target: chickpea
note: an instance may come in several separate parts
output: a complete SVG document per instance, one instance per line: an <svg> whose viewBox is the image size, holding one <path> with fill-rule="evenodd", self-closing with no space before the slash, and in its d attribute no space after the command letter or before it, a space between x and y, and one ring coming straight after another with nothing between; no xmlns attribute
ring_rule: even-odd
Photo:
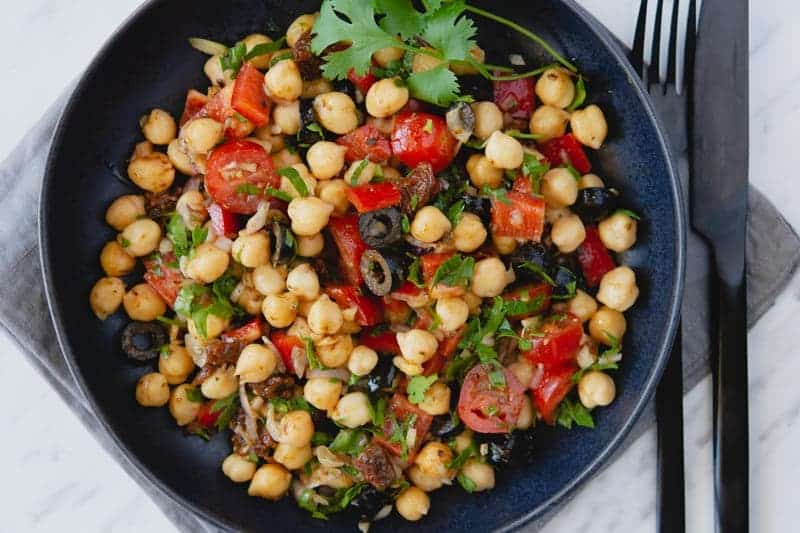
<svg viewBox="0 0 800 533"><path fill-rule="evenodd" d="M369 374L377 365L379 358L376 351L366 346L356 346L351 353L348 362L348 370L353 374L359 376L364 376Z"/></svg>
<svg viewBox="0 0 800 533"><path fill-rule="evenodd" d="M623 212L617 212L608 218L602 221L598 225L598 230L600 238L604 245L609 249L615 252L623 252L629 249L635 244L637 236L637 221L627 214Z"/></svg>
<svg viewBox="0 0 800 533"><path fill-rule="evenodd" d="M155 152L150 154L134 158L130 162L127 169L129 178L138 186L143 189L150 192L159 193L168 189L173 184L175 176L175 170L167 156L162 153Z"/></svg>
<svg viewBox="0 0 800 533"><path fill-rule="evenodd" d="M483 302L483 299L472 292L471 290L466 290L462 297L469 307L470 315L476 315L480 313L480 308Z"/></svg>
<svg viewBox="0 0 800 533"><path fill-rule="evenodd" d="M188 395L190 390L195 390L194 386L187 384L181 384L173 389L169 399L169 410L176 422L177 426L183 426L187 425L196 419L198 413L203 404L202 402L196 402L189 399Z"/></svg>
<svg viewBox="0 0 800 533"><path fill-rule="evenodd" d="M436 477L424 474L418 465L414 464L407 470L407 474L411 482L420 489L426 492L431 492L442 487L444 481Z"/></svg>
<svg viewBox="0 0 800 533"><path fill-rule="evenodd" d="M187 328L190 334L197 338L213 339L219 336L229 325L229 320L210 313L206 316L205 324L206 334L202 335L199 331L196 323L191 319L187 321Z"/></svg>
<svg viewBox="0 0 800 533"><path fill-rule="evenodd" d="M228 70L224 71L221 62L221 56L215 55L208 58L204 65L204 72L213 86L216 87L224 87L233 83L232 75L232 71Z"/></svg>
<svg viewBox="0 0 800 533"><path fill-rule="evenodd" d="M367 93L366 98L366 108L369 114L378 118L386 118L396 113L406 105L409 99L409 90L400 78L385 78L373 84Z"/></svg>
<svg viewBox="0 0 800 533"><path fill-rule="evenodd" d="M318 234L328 223L330 216L333 211L333 206L318 198L312 197L306 197L302 198L296 198L291 201L288 207L288 214L292 223L292 230L299 236L312 236Z"/></svg>
<svg viewBox="0 0 800 533"><path fill-rule="evenodd" d="M185 382L189 375L195 368L194 362L185 347L173 343L169 345L169 349L166 354L159 357L158 366L159 372L166 377L167 381L172 385L177 385Z"/></svg>
<svg viewBox="0 0 800 533"><path fill-rule="evenodd" d="M565 134L567 125L570 119L570 115L562 109L556 107L545 105L537 108L532 115L530 121L529 125L531 133L536 134L541 136L540 141L545 142L554 138L559 137Z"/></svg>
<svg viewBox="0 0 800 533"><path fill-rule="evenodd" d="M573 205L577 199L578 189L576 181L568 169L563 168L556 168L547 172L542 179L541 191L546 203L548 207L557 209Z"/></svg>
<svg viewBox="0 0 800 533"><path fill-rule="evenodd" d="M601 188L605 187L603 180L595 174L585 174L578 182L578 186L579 190L590 188Z"/></svg>
<svg viewBox="0 0 800 533"><path fill-rule="evenodd" d="M239 236L234 242L232 246L232 255L236 261L245 267L250 268L255 268L269 264L270 258L270 239L268 234L262 231L252 234Z"/></svg>
<svg viewBox="0 0 800 533"><path fill-rule="evenodd" d="M154 289L148 283L143 283L133 287L127 292L123 298L123 305L127 314L131 319L146 322L152 321L166 312L166 304Z"/></svg>
<svg viewBox="0 0 800 533"><path fill-rule="evenodd" d="M412 363L400 356L395 356L392 360L393 365L403 372L405 374L410 377L420 375L422 374L424 370L421 364Z"/></svg>
<svg viewBox="0 0 800 533"><path fill-rule="evenodd" d="M614 340L621 341L626 331L627 327L626 319L622 313L613 309L603 306L591 318L589 324L589 330L591 338L598 343L610 346L614 344Z"/></svg>
<svg viewBox="0 0 800 533"><path fill-rule="evenodd" d="M438 341L430 332L420 329L413 329L406 332L397 332L396 337L397 341L404 359L411 363L417 364L421 364L433 357L438 347Z"/></svg>
<svg viewBox="0 0 800 533"><path fill-rule="evenodd" d="M273 132L277 134L288 135L295 135L300 131L302 124L300 112L299 101L295 101L288 103L276 105L273 110Z"/></svg>
<svg viewBox="0 0 800 533"><path fill-rule="evenodd" d="M399 61L403 59L405 52L402 48L394 47L386 47L388 48L383 48L377 51L373 54L373 59L380 67L385 68L394 61Z"/></svg>
<svg viewBox="0 0 800 533"><path fill-rule="evenodd" d="M286 34L286 40L287 44L290 48L294 48L296 43L303 35L311 30L314 25L318 15L319 14L315 13L313 14L303 14L294 20L287 29Z"/></svg>
<svg viewBox="0 0 800 533"><path fill-rule="evenodd" d="M143 195L123 195L114 200L108 208L105 215L106 222L112 227L118 231L122 231L129 225L145 215L145 200Z"/></svg>
<svg viewBox="0 0 800 533"><path fill-rule="evenodd" d="M245 45L246 50L248 54L257 46L272 43L272 39L265 35L261 34L250 34L242 40ZM268 69L270 65L271 54L267 53L253 57L248 60L255 68L262 70Z"/></svg>
<svg viewBox="0 0 800 533"><path fill-rule="evenodd" d="M236 483L242 483L250 481L253 477L256 471L257 465L245 458L235 453L231 453L222 463L222 471L230 480Z"/></svg>
<svg viewBox="0 0 800 533"><path fill-rule="evenodd" d="M127 253L135 257L141 257L147 255L156 250L161 239L161 230L159 225L151 219L139 219L127 226L120 235L118 239L121 243Z"/></svg>
<svg viewBox="0 0 800 533"><path fill-rule="evenodd" d="M333 178L341 172L345 163L345 155L348 148L329 141L319 141L310 147L306 156L309 167L314 176L319 180L328 180Z"/></svg>
<svg viewBox="0 0 800 533"><path fill-rule="evenodd" d="M323 201L333 207L334 211L337 215L343 215L347 213L350 205L347 195L348 186L343 179L333 179L331 180L318 183L317 196Z"/></svg>
<svg viewBox="0 0 800 533"><path fill-rule="evenodd" d="M182 128L180 134L180 138L184 140L187 150L193 153L206 153L216 146L223 138L223 125L215 120L208 118L197 118L189 121Z"/></svg>
<svg viewBox="0 0 800 533"><path fill-rule="evenodd" d="M303 390L303 395L306 400L316 408L325 411L331 411L336 407L343 388L342 382L338 380L333 380L326 378L311 378L306 383Z"/></svg>
<svg viewBox="0 0 800 533"><path fill-rule="evenodd" d="M530 383L533 377L534 369L531 363L522 356L518 360L508 366L509 369L522 384L526 385Z"/></svg>
<svg viewBox="0 0 800 533"><path fill-rule="evenodd" d="M195 249L195 255L190 259L186 265L186 272L189 277L194 280L204 284L211 283L223 275L229 266L230 258L226 252L209 243L204 243Z"/></svg>
<svg viewBox="0 0 800 533"><path fill-rule="evenodd" d="M441 479L451 479L455 473L446 466L454 460L454 454L450 447L443 443L439 442L429 442L419 452L414 462L424 474Z"/></svg>
<svg viewBox="0 0 800 533"><path fill-rule="evenodd" d="M355 104L349 96L340 92L330 92L318 96L314 99L313 106L317 117L322 126L335 134L342 135L349 133L358 127L358 116Z"/></svg>
<svg viewBox="0 0 800 533"><path fill-rule="evenodd" d="M280 465L272 463L268 463L263 465L257 469L248 488L248 495L254 496L276 501L283 497L290 487L292 476L290 472Z"/></svg>
<svg viewBox="0 0 800 533"><path fill-rule="evenodd" d="M207 398L217 400L225 398L236 392L239 386L239 380L235 375L233 366L225 366L216 369L201 385L201 393Z"/></svg>
<svg viewBox="0 0 800 533"><path fill-rule="evenodd" d="M503 113L495 103L487 101L473 103L471 106L475 117L474 135L478 138L483 140L487 139L495 132L502 130L504 123Z"/></svg>
<svg viewBox="0 0 800 533"><path fill-rule="evenodd" d="M359 427L368 423L371 421L370 408L370 402L368 396L362 392L351 392L341 397L338 402L331 416L337 423L351 429Z"/></svg>
<svg viewBox="0 0 800 533"><path fill-rule="evenodd" d="M315 343L318 357L324 366L331 368L337 368L345 366L353 349L353 344L352 337L348 334L342 334L338 335L326 337Z"/></svg>
<svg viewBox="0 0 800 533"><path fill-rule="evenodd" d="M307 411L299 410L289 412L278 421L279 442L298 448L309 445L314 432L314 425L310 415Z"/></svg>
<svg viewBox="0 0 800 533"><path fill-rule="evenodd" d="M260 344L250 344L243 349L237 362L234 374L239 377L239 383L258 383L267 379L275 370L277 366L278 358L272 349Z"/></svg>
<svg viewBox="0 0 800 533"><path fill-rule="evenodd" d="M608 134L608 126L604 115L602 111L598 106L593 104L581 110L573 112L570 118L570 126L575 137L580 143L595 149L600 149Z"/></svg>
<svg viewBox="0 0 800 533"><path fill-rule="evenodd" d="M269 264L266 264L255 268L252 274L252 281L255 288L258 292L265 296L272 295L277 295L283 293L286 289L285 279L287 274Z"/></svg>
<svg viewBox="0 0 800 533"><path fill-rule="evenodd" d="M177 128L174 118L167 112L161 109L153 109L148 115L144 116L140 122L143 134L148 141L155 145L166 145L176 138Z"/></svg>
<svg viewBox="0 0 800 533"><path fill-rule="evenodd" d="M598 306L597 303L593 297L582 290L578 289L575 295L567 304L567 311L578 317L583 322L590 320L597 310Z"/></svg>
<svg viewBox="0 0 800 533"><path fill-rule="evenodd" d="M469 307L465 300L457 297L440 298L436 305L436 312L441 321L441 328L451 332L455 331L465 324L469 316Z"/></svg>
<svg viewBox="0 0 800 533"><path fill-rule="evenodd" d="M419 405L420 409L433 416L447 414L449 411L451 394L451 390L446 384L439 382L435 382L426 390L424 399Z"/></svg>
<svg viewBox="0 0 800 533"><path fill-rule="evenodd" d="M500 186L503 180L503 173L502 169L494 167L490 161L484 156L479 154L474 154L467 160L466 168L471 182L476 188L481 189L487 186L494 189Z"/></svg>
<svg viewBox="0 0 800 533"><path fill-rule="evenodd" d="M272 99L279 103L289 103L299 98L302 93L303 85L301 74L295 61L290 59L279 62L271 67L265 75L264 86L267 93Z"/></svg>
<svg viewBox="0 0 800 533"><path fill-rule="evenodd" d="M352 186L359 185L363 185L371 182L378 172L382 170L380 166L367 160L354 161L343 176L344 182Z"/></svg>
<svg viewBox="0 0 800 533"><path fill-rule="evenodd" d="M491 465L479 461L475 459L469 459L462 468L462 474L474 482L475 487L474 492L489 490L493 489L495 485L495 472Z"/></svg>
<svg viewBox="0 0 800 533"><path fill-rule="evenodd" d="M417 73L426 72L446 63L443 60L433 55L423 53L419 53L414 55L412 61L412 72L416 74ZM431 48L426 49L434 52Z"/></svg>
<svg viewBox="0 0 800 533"><path fill-rule="evenodd" d="M518 168L522 165L524 157L524 152L521 143L516 139L500 131L495 131L488 139L486 144L485 151L486 157L493 166L500 169L514 169Z"/></svg>
<svg viewBox="0 0 800 533"><path fill-rule="evenodd" d="M433 206L425 206L417 212L410 227L410 232L413 237L425 243L433 243L439 240L453 228L448 218L437 208Z"/></svg>
<svg viewBox="0 0 800 533"><path fill-rule="evenodd" d="M109 316L117 311L122 302L125 291L125 287L123 281L116 277L106 277L97 281L93 287L90 294L90 305L94 313L100 320L104 320Z"/></svg>
<svg viewBox="0 0 800 533"><path fill-rule="evenodd" d="M404 490L396 499L395 505L399 514L405 519L409 521L418 521L428 514L430 507L430 500L427 494L415 485Z"/></svg>
<svg viewBox="0 0 800 533"><path fill-rule="evenodd" d="M333 91L333 86L329 81L323 78L317 78L319 79L308 81L304 81L303 90L301 95L301 99L312 99L321 94Z"/></svg>
<svg viewBox="0 0 800 533"><path fill-rule="evenodd" d="M167 148L167 156L174 167L183 174L188 175L194 175L196 172L193 166L192 159L183 147L184 143L180 139L175 139L170 142Z"/></svg>
<svg viewBox="0 0 800 533"><path fill-rule="evenodd" d="M302 257L315 257L321 254L324 248L325 242L323 235L319 233L312 236L301 236L297 238L297 254Z"/></svg>
<svg viewBox="0 0 800 533"><path fill-rule="evenodd" d="M314 302L308 314L308 323L313 332L319 335L328 335L337 333L341 327L343 322L342 312L337 304L331 300L327 295L324 295Z"/></svg>
<svg viewBox="0 0 800 533"><path fill-rule="evenodd" d="M501 260L495 257L491 257L479 261L475 264L474 269L472 283L472 291L478 296L485 298L492 298L500 295L508 284L514 281L515 277L512 271L507 271Z"/></svg>
<svg viewBox="0 0 800 533"><path fill-rule="evenodd" d="M283 443L279 443L276 447L273 454L273 459L285 467L290 470L296 470L302 468L313 456L312 450L310 444L300 447L296 447Z"/></svg>
<svg viewBox="0 0 800 533"><path fill-rule="evenodd" d="M117 241L109 241L103 248L100 254L100 263L102 268L107 275L111 277L115 277L124 276L132 272L136 264L135 258L130 255Z"/></svg>
<svg viewBox="0 0 800 533"><path fill-rule="evenodd" d="M303 263L294 268L288 275L286 282L288 291L296 295L299 299L307 301L314 301L319 297L320 291L320 285L318 277L315 271L311 265L307 263Z"/></svg>
<svg viewBox="0 0 800 533"><path fill-rule="evenodd" d="M597 295L597 300L609 307L618 311L623 312L633 306L639 295L639 290L636 284L635 272L627 266L620 266L605 274L601 280L599 289Z"/></svg>
<svg viewBox="0 0 800 533"><path fill-rule="evenodd" d="M510 255L515 251L517 247L517 243L516 239L512 237L500 236L492 234L492 240L495 247L498 253L502 255Z"/></svg>
<svg viewBox="0 0 800 533"><path fill-rule="evenodd" d="M553 224L551 232L551 238L553 242L558 248L560 252L567 254L576 250L586 238L586 232L583 223L579 217L573 214L558 220Z"/></svg>
<svg viewBox="0 0 800 533"><path fill-rule="evenodd" d="M488 233L481 220L477 215L470 213L464 213L453 231L453 238L456 249L462 252L473 252L482 246L488 236Z"/></svg>
<svg viewBox="0 0 800 533"><path fill-rule="evenodd" d="M455 449L456 453L461 453L470 446L473 442L473 432L469 430L466 430L456 436L454 440L455 442Z"/></svg>
<svg viewBox="0 0 800 533"><path fill-rule="evenodd" d="M277 328L284 328L289 326L294 320L297 315L299 304L297 296L291 293L287 292L282 294L271 294L266 296L262 305L262 312L271 326Z"/></svg>
<svg viewBox="0 0 800 533"><path fill-rule="evenodd" d="M467 61L452 61L450 64L450 70L459 76L470 75L475 75L479 74L478 70ZM485 52L482 48L475 46L469 50L469 58L478 63L481 64L485 62Z"/></svg>
<svg viewBox="0 0 800 533"><path fill-rule="evenodd" d="M616 395L616 390L614 381L608 374L598 371L589 371L582 376L578 384L578 392L581 403L588 409L592 409L598 406L607 406L613 401Z"/></svg>
<svg viewBox="0 0 800 533"><path fill-rule="evenodd" d="M205 199L203 195L200 191L191 190L183 193L178 199L176 206L176 210L181 216L185 225L190 229L193 229L207 220L209 216L205 203Z"/></svg>
<svg viewBox="0 0 800 533"><path fill-rule="evenodd" d="M297 153L293 153L286 149L282 149L272 154L274 167L279 169L302 163L302 158Z"/></svg>
<svg viewBox="0 0 800 533"><path fill-rule="evenodd" d="M559 68L552 68L545 71L537 81L535 88L535 92L543 104L552 106L563 109L570 105L574 99L575 93L575 87L569 75L563 70Z"/></svg>
<svg viewBox="0 0 800 533"><path fill-rule="evenodd" d="M170 389L165 377L158 373L147 373L140 377L137 383L135 393L137 402L144 407L160 407L164 405L169 401L170 395Z"/></svg>
<svg viewBox="0 0 800 533"><path fill-rule="evenodd" d="M523 398L523 405L517 420L515 427L522 430L530 429L534 423L534 413L531 401L529 396L525 395Z"/></svg>

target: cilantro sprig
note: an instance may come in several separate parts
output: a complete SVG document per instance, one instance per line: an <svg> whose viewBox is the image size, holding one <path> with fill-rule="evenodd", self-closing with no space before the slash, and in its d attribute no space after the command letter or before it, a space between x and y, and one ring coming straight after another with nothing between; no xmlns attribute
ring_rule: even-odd
<svg viewBox="0 0 800 533"><path fill-rule="evenodd" d="M412 377L407 386L408 396L409 401L413 404L419 404L423 402L427 391L438 379L438 376L436 374L429 376L416 376Z"/></svg>

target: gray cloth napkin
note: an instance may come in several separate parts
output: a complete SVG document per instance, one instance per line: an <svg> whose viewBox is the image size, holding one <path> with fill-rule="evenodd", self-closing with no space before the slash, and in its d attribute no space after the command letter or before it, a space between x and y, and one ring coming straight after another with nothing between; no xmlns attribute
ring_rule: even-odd
<svg viewBox="0 0 800 533"><path fill-rule="evenodd" d="M23 354L49 382L103 446L143 488L179 529L186 531L216 531L215 527L174 503L135 469L119 451L97 421L75 384L57 344L45 300L39 262L37 235L34 231L19 232L18 227L33 228L37 225L38 199L47 156L55 125L66 101L69 91L55 103L0 167L0 212L5 220L15 223L0 224L0 298L0 326L19 346ZM748 241L748 276L751 326L769 308L790 278L800 260L800 239L769 201L751 188ZM690 389L709 371L708 362L709 350L708 251L700 239L692 237L690 241L688 254L691 277L687 281L686 297L683 306L686 328L684 332L685 389ZM631 442L655 422L652 405L641 418L627 441ZM546 516L525 528L530 531L540 527L548 520Z"/></svg>

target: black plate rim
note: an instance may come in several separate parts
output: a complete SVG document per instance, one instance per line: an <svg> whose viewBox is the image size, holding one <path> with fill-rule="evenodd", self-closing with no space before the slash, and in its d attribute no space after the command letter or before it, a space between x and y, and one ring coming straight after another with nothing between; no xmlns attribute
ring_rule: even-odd
<svg viewBox="0 0 800 533"><path fill-rule="evenodd" d="M559 0L588 26L596 38L602 42L629 78L649 120L653 123L660 150L665 154L676 223L674 268L676 281L671 293L666 331L655 362L637 403L625 424L593 461L559 491L538 506L516 519L498 527L497 531L510 531L517 530L554 507L569 494L595 474L610 457L630 432L652 396L666 364L679 320L684 282L687 226L683 208L684 200L672 149L669 145L664 130L645 89L623 51L608 30L592 15L573 0ZM111 428L111 424L98 406L98 401L89 391L74 355L69 347L63 319L57 305L51 268L52 260L49 249L50 236L48 215L51 211L48 207L52 201L49 184L54 178L55 155L62 143L72 111L98 66L115 45L119 35L127 31L142 14L164 0L147 0L133 11L107 39L85 70L63 110L52 138L39 197L38 232L39 252L46 299L58 344L81 394L120 454L124 458L126 470L133 469L146 479L169 499L219 527L235 530L237 525L213 511L196 505L165 484L144 465Z"/></svg>

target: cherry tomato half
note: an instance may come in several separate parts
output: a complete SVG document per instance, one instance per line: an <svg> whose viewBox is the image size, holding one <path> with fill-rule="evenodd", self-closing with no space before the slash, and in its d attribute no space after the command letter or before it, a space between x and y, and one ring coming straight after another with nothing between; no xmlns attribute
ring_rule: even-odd
<svg viewBox="0 0 800 533"><path fill-rule="evenodd" d="M230 212L241 214L253 214L257 209L259 202L263 200L263 195L249 193L243 189L250 184L262 192L267 186L278 188L280 181L274 169L271 156L258 144L243 140L235 140L215 148L208 159L205 186L206 190L219 205Z"/></svg>
<svg viewBox="0 0 800 533"><path fill-rule="evenodd" d="M497 371L492 367L484 364L478 364L465 377L461 390L458 405L458 414L467 427L479 433L506 433L513 430L523 406L525 389L512 372L507 369L497 370L503 374L505 379L505 386L494 386L490 379L490 373Z"/></svg>
<svg viewBox="0 0 800 533"><path fill-rule="evenodd" d="M393 152L403 164L412 169L422 162L429 162L433 168L434 173L440 172L450 165L455 156L458 143L454 136L449 132L445 121L442 117L426 113L413 112L415 113L398 113L392 135L392 148Z"/></svg>

